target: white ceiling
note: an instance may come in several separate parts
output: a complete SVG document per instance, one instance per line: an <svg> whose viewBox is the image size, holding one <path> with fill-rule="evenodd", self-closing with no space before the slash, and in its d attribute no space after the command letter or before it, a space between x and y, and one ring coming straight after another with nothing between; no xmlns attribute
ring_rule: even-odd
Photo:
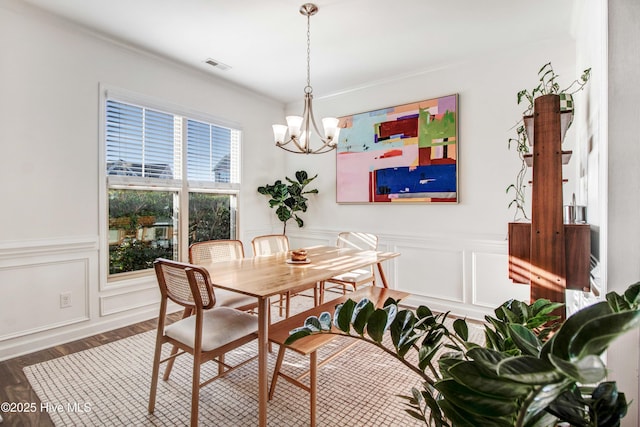
<svg viewBox="0 0 640 427"><path fill-rule="evenodd" d="M570 39L575 0L315 0L320 12L311 18L311 80L315 98L460 62L468 58L551 39ZM306 82L306 18L298 12L303 0L22 0L114 38L206 71L284 102L301 100ZM216 70L203 62L210 57L232 67L227 71Z"/></svg>

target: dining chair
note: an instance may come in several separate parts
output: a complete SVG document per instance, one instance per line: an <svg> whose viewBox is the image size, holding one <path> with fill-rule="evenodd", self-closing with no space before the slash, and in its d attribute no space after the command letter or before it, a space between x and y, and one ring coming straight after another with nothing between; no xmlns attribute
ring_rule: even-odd
<svg viewBox="0 0 640 427"><path fill-rule="evenodd" d="M288 253L290 248L287 235L278 235L272 234L270 235L263 235L255 237L252 241L253 252L255 257L271 256L280 253ZM290 304L291 296L295 296L308 289L313 289L314 306L318 305L318 287L316 283L313 283L280 295L279 302L279 314L282 318L284 309L284 317L287 318L290 316Z"/></svg>
<svg viewBox="0 0 640 427"><path fill-rule="evenodd" d="M320 283L320 304L324 303L324 294L327 289L341 288L342 294L345 295L349 286L351 291L355 291L360 286L369 283L375 284L375 274L372 266L366 268L353 270L339 275ZM374 234L359 232L342 232L338 234L337 243L337 248L352 248L360 250L377 250L378 241L378 237Z"/></svg>
<svg viewBox="0 0 640 427"><path fill-rule="evenodd" d="M210 240L208 241L198 242L194 243L189 246L189 263L199 265L212 262L236 260L244 258L244 248L243 243L239 240ZM225 306L235 308L242 310L255 310L258 304L256 298L244 295L237 292L221 289L216 289L216 306Z"/></svg>
<svg viewBox="0 0 640 427"><path fill-rule="evenodd" d="M154 262L154 266L161 295L160 313L159 314L148 409L149 413L154 413L160 364L186 353L191 354L193 358L191 401L191 426L198 426L199 389L214 380L249 362L255 357L245 360L234 366L227 365L220 359L224 354L257 338L258 322L257 317L243 311L228 307L217 307L215 294L206 270L191 264L177 262L159 258ZM169 300L192 311L194 315L183 318L166 326L167 308ZM219 374L200 383L200 367L203 363L217 359ZM179 348L181 352L161 360L162 344L169 343ZM168 380L170 373L170 365L164 373L164 380Z"/></svg>

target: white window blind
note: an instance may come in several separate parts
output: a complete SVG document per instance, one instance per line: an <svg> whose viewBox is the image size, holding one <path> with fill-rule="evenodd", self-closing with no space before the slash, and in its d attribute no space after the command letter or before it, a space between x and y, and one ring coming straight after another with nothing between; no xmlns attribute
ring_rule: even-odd
<svg viewBox="0 0 640 427"><path fill-rule="evenodd" d="M180 162L176 155L176 135L179 131L179 125L171 114L110 100L108 100L106 111L106 166L108 175L163 179L180 179Z"/></svg>
<svg viewBox="0 0 640 427"><path fill-rule="evenodd" d="M236 187L240 182L240 131L238 130L113 100L107 100L106 111L106 164L108 176L133 177L125 180L136 182L137 178L149 179L176 180L184 179L181 172L181 155L183 148L182 123L186 121L186 150L187 154L186 175L190 185L212 187L209 183L227 184L222 187Z"/></svg>
<svg viewBox="0 0 640 427"><path fill-rule="evenodd" d="M193 120L187 120L187 163L188 179L198 181L239 184L239 149L240 131Z"/></svg>

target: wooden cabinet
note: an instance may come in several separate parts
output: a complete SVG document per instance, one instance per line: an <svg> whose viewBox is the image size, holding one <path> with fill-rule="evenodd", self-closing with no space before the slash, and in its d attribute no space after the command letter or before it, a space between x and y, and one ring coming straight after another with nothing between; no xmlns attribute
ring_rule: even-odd
<svg viewBox="0 0 640 427"><path fill-rule="evenodd" d="M533 128L533 153L532 157L533 177L531 223L509 223L509 278L518 283L529 283L531 287L531 302L543 297L556 302L565 302L565 289L589 290L590 242L590 227L586 224L563 224L562 165L568 154L560 149L564 132L561 117L560 106L559 95L545 95L537 98L534 103Z"/></svg>
<svg viewBox="0 0 640 427"><path fill-rule="evenodd" d="M564 224L564 241L566 284L566 289L589 291L590 239L590 228L588 224ZM530 252L531 244L531 223L509 223L509 278L516 283L531 284L531 269Z"/></svg>

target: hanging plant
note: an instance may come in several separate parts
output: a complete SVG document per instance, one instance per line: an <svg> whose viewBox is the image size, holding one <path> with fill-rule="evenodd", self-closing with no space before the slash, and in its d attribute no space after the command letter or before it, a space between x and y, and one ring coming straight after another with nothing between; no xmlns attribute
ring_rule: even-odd
<svg viewBox="0 0 640 427"><path fill-rule="evenodd" d="M526 108L523 112L523 117L533 115L534 102L537 97L550 94L556 94L560 96L560 107L561 111L573 110L573 95L584 88L590 78L591 68L585 69L581 76L564 89L560 89L558 81L559 75L555 73L550 61L542 66L538 72L539 82L537 86L531 90L523 89L517 93L517 101L518 105L525 103ZM515 147L522 166L516 176L515 182L507 187L506 194L513 194L513 199L509 202L508 209L515 207L514 220L523 219L528 220L525 207L525 182L527 166L524 156L530 152L529 147L533 142L529 143L523 119L515 125L516 135L508 140L508 148Z"/></svg>

